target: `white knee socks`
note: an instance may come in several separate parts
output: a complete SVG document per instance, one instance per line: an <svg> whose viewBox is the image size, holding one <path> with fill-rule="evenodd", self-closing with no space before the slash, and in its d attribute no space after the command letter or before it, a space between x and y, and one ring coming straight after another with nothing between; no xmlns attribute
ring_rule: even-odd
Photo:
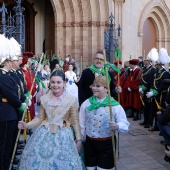
<svg viewBox="0 0 170 170"><path fill-rule="evenodd" d="M109 169L105 169L98 167L97 166L97 170L114 170L114 168Z"/></svg>

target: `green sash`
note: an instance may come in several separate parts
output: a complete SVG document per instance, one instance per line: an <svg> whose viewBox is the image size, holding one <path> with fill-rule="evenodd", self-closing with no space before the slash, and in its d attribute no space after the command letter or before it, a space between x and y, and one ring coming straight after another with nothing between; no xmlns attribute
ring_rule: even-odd
<svg viewBox="0 0 170 170"><path fill-rule="evenodd" d="M110 106L109 105L108 95L104 100L104 101L100 103L101 102L98 102L95 96L93 96L89 98L89 100L91 104L91 105L86 108L90 111L91 111L95 109L98 109L100 107ZM111 97L110 99L111 101L111 106L115 106L120 105L118 102Z"/></svg>

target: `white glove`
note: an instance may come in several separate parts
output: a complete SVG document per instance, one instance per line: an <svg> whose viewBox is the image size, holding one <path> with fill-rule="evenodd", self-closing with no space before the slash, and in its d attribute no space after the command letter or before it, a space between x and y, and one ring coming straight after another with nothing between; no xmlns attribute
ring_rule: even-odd
<svg viewBox="0 0 170 170"><path fill-rule="evenodd" d="M139 88L139 91L142 95L143 93L143 89L141 88Z"/></svg>
<svg viewBox="0 0 170 170"><path fill-rule="evenodd" d="M38 85L36 83L36 89L38 89Z"/></svg>
<svg viewBox="0 0 170 170"><path fill-rule="evenodd" d="M131 92L131 88L129 87L128 86L128 91Z"/></svg>
<svg viewBox="0 0 170 170"><path fill-rule="evenodd" d="M151 90L149 93L148 91L146 95L147 97L148 98L149 98L155 95L153 93Z"/></svg>
<svg viewBox="0 0 170 170"><path fill-rule="evenodd" d="M28 100L28 106L31 106L32 103L31 100Z"/></svg>
<svg viewBox="0 0 170 170"><path fill-rule="evenodd" d="M142 88L139 88L139 92L141 93L143 91Z"/></svg>
<svg viewBox="0 0 170 170"><path fill-rule="evenodd" d="M22 105L24 108L25 110L26 106L26 103L22 103Z"/></svg>
<svg viewBox="0 0 170 170"><path fill-rule="evenodd" d="M34 98L36 96L37 92L38 91L36 91L33 96Z"/></svg>
<svg viewBox="0 0 170 170"><path fill-rule="evenodd" d="M121 86L116 86L116 93L121 93L122 91L122 90Z"/></svg>
<svg viewBox="0 0 170 170"><path fill-rule="evenodd" d="M25 104L27 103L22 103L22 105L25 111L26 107L27 108L29 107Z"/></svg>

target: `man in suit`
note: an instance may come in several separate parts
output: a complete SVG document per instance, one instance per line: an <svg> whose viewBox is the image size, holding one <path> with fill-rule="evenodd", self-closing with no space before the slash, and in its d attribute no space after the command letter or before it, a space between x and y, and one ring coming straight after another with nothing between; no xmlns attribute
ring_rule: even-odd
<svg viewBox="0 0 170 170"><path fill-rule="evenodd" d="M80 80L79 79L78 89L79 105L80 105L87 99L93 95L92 91L90 87L90 86L93 82L96 76L97 77L99 75L103 75L105 74L104 67L104 58L103 51L101 50L99 51L98 51L93 59L93 63L90 67L83 70ZM114 81L114 79L110 72L109 73L111 79L110 84L110 91L112 96L114 96L118 93L116 92L121 92L121 88L119 87L115 88Z"/></svg>

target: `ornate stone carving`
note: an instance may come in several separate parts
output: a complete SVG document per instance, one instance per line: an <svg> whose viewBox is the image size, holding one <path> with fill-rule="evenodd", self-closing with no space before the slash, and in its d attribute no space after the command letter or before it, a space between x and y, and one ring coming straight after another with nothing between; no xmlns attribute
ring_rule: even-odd
<svg viewBox="0 0 170 170"><path fill-rule="evenodd" d="M72 23L70 22L64 22L63 25L63 27L72 27Z"/></svg>
<svg viewBox="0 0 170 170"><path fill-rule="evenodd" d="M77 22L79 21L76 21L72 22L67 22L59 23L59 22L54 25L57 27L90 27L95 26L96 27L105 26L109 26L109 22L108 21L102 22L104 21L85 21Z"/></svg>
<svg viewBox="0 0 170 170"><path fill-rule="evenodd" d="M79 25L81 27L88 27L88 22L86 21L81 21Z"/></svg>
<svg viewBox="0 0 170 170"><path fill-rule="evenodd" d="M71 21L71 26L75 27L79 27L80 25L80 23L76 21L72 22Z"/></svg>

